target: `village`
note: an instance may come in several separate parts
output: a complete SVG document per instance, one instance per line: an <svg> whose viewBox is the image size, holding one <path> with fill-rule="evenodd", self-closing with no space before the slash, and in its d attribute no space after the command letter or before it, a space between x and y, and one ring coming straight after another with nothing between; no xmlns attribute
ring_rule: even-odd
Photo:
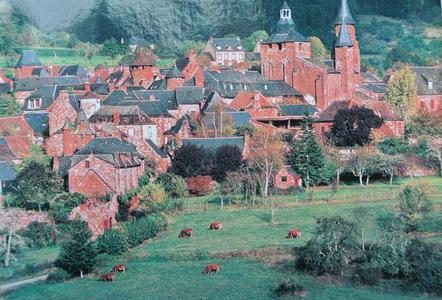
<svg viewBox="0 0 442 300"><path fill-rule="evenodd" d="M333 30L336 38L330 55L322 58L315 55L316 46L295 23L291 7L285 2L280 10L274 31L266 38L258 38L253 52L247 52L240 37L208 37L204 50L191 49L169 67L160 67L153 46L135 42L120 64L95 66L42 64L35 50L23 50L15 65L13 79L0 73L0 93L14 99L19 111L15 116L0 118L0 190L2 197L2 241L5 245L5 265L14 264L11 238L14 232L25 231L32 233L40 243L55 244L69 236L85 253L67 248L64 243L56 266L75 277L91 274L104 281L118 281L131 272L130 259L118 259L126 247L133 248L167 231L167 239L179 240L184 244L198 237L198 226L222 233L229 229L228 215L217 214L218 209L229 209L234 213L232 206L259 207L271 213L268 222L276 226L284 208L301 209L303 202L343 203L349 211L351 197L381 205L389 197L407 197L404 190L435 202L439 213L419 202L416 214L440 214L442 162L442 67L402 65L389 69L382 78L375 71L362 68L357 26L346 0L342 0ZM313 236L314 226L301 223L271 232L287 243ZM118 255L111 273L96 271L87 247L95 242L104 254ZM191 213L202 211L196 224L179 221L180 228L170 224L185 207ZM203 273L224 273L223 260L219 257L203 267ZM419 224L408 219L407 232L415 232ZM345 186L351 183L354 194L345 197ZM318 274L345 271L324 267ZM412 184L419 177L424 177L433 183ZM435 235L440 249L440 227L434 226ZM437 294L441 292L440 284L426 291ZM131 250L134 256L139 261L144 253ZM383 190L372 192L384 180ZM245 299L258 299L262 297L248 295ZM299 289L294 295L302 295L305 290ZM199 202L209 197L215 202ZM130 233L137 223L141 228ZM84 228L89 233L78 236ZM83 260L81 267L73 262Z"/></svg>

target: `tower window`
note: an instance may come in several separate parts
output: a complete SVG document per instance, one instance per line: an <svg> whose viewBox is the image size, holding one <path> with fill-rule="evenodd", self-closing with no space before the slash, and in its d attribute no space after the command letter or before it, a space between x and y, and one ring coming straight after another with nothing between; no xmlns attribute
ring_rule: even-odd
<svg viewBox="0 0 442 300"><path fill-rule="evenodd" d="M433 82L432 81L428 81L428 89L432 90L433 88Z"/></svg>
<svg viewBox="0 0 442 300"><path fill-rule="evenodd" d="M90 168L90 161L85 161L85 168Z"/></svg>

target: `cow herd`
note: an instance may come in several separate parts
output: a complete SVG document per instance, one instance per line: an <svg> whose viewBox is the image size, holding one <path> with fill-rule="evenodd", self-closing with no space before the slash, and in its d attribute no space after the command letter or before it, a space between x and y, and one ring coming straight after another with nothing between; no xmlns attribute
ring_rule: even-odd
<svg viewBox="0 0 442 300"><path fill-rule="evenodd" d="M119 264L112 268L111 272L102 275L98 278L105 282L110 281L115 282L115 276L119 271L124 273L126 269L125 265ZM212 263L205 266L202 273L205 274L217 273L220 272L220 264ZM293 229L289 230L285 238L290 239L298 239L302 237L302 231L299 229ZM186 238L191 238L193 235L193 228L185 228L180 231L179 236L177 237L181 239ZM220 222L212 222L209 226L208 230L220 230L223 228L223 224Z"/></svg>

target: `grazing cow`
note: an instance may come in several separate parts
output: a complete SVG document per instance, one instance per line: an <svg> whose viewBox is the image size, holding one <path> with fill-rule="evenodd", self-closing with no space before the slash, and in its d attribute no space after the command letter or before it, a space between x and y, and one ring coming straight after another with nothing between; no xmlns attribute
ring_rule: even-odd
<svg viewBox="0 0 442 300"><path fill-rule="evenodd" d="M99 279L105 282L110 281L114 282L115 280L115 273L113 272L112 272L102 275L98 278L101 278Z"/></svg>
<svg viewBox="0 0 442 300"><path fill-rule="evenodd" d="M184 238L188 238L192 237L192 230L193 232L192 228L185 228L187 229L182 229L179 235L177 236L181 239Z"/></svg>
<svg viewBox="0 0 442 300"><path fill-rule="evenodd" d="M223 225L222 224L221 222L214 222L210 224L209 229L210 230L221 230Z"/></svg>
<svg viewBox="0 0 442 300"><path fill-rule="evenodd" d="M220 270L220 265L218 264L210 264L206 266L203 271L203 274L209 274L213 272L214 272L218 273Z"/></svg>
<svg viewBox="0 0 442 300"><path fill-rule="evenodd" d="M297 238L295 239L301 238L302 235L302 231L298 229L292 229L294 230L290 230L287 235L286 238L291 239Z"/></svg>
<svg viewBox="0 0 442 300"><path fill-rule="evenodd" d="M119 265L115 265L112 269L112 272L116 273L121 272L123 272L124 273L126 269L126 266L122 264L117 264Z"/></svg>

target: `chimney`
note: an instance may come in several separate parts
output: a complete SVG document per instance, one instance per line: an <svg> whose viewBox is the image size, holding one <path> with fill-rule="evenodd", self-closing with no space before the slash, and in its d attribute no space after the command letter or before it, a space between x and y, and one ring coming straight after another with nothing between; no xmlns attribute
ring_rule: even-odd
<svg viewBox="0 0 442 300"><path fill-rule="evenodd" d="M113 121L114 125L119 125L120 123L120 116L119 112L114 112L113 115Z"/></svg>
<svg viewBox="0 0 442 300"><path fill-rule="evenodd" d="M72 137L72 129L65 126L63 129L62 135L63 143L63 155L65 156L69 156L73 154L75 146Z"/></svg>

